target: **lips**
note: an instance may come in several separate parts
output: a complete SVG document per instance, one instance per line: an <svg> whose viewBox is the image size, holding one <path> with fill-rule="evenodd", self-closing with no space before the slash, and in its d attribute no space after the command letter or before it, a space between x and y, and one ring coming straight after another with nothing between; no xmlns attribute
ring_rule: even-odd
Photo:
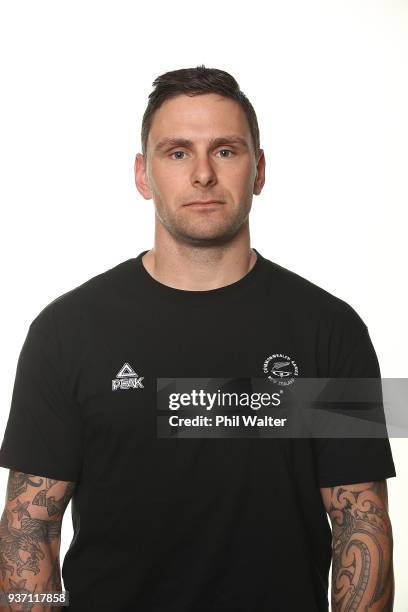
<svg viewBox="0 0 408 612"><path fill-rule="evenodd" d="M194 206L199 205L203 206L213 204L220 204L223 202L216 200L208 200L206 201L194 201L186 204L186 206Z"/></svg>

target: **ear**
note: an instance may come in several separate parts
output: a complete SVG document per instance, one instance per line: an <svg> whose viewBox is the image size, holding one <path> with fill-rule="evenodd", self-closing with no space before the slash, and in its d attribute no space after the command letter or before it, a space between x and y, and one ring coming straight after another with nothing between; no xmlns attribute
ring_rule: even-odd
<svg viewBox="0 0 408 612"><path fill-rule="evenodd" d="M253 193L258 196L261 192L265 182L265 159L264 150L260 148L260 153L258 158L257 167L257 172L254 185Z"/></svg>
<svg viewBox="0 0 408 612"><path fill-rule="evenodd" d="M147 200L152 199L152 193L150 187L148 183L144 158L142 154L138 153L136 155L134 166L134 171L136 188L143 197L143 198Z"/></svg>

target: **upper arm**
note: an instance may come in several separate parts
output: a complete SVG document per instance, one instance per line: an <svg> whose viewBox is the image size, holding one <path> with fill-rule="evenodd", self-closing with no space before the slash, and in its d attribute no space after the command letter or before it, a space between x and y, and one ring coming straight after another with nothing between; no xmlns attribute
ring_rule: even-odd
<svg viewBox="0 0 408 612"><path fill-rule="evenodd" d="M10 469L8 479L6 497L3 518L7 518L8 527L19 528L32 519L51 522L55 525L55 533L60 525L66 508L72 496L76 482L57 480L42 476L30 474Z"/></svg>
<svg viewBox="0 0 408 612"><path fill-rule="evenodd" d="M356 518L366 518L372 522L384 520L388 521L388 497L387 484L385 478L383 480L341 485L337 486L320 488L322 498L325 509L332 522L337 519L337 522L342 521L342 516L345 512L349 512Z"/></svg>
<svg viewBox="0 0 408 612"><path fill-rule="evenodd" d="M70 369L67 360L67 336L61 337L62 332L66 333L66 327L54 317L54 301L40 313L30 325L18 359L9 414L0 451L0 466L36 475L37 486L43 474L63 482L80 481L84 456L84 435L82 407L71 384ZM48 495L59 499L53 486ZM29 486L31 492L38 491L39 487Z"/></svg>

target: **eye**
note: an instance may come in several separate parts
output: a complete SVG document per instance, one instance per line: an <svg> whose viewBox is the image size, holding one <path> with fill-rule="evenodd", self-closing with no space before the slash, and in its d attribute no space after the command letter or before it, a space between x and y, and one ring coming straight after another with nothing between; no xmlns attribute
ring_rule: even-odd
<svg viewBox="0 0 408 612"><path fill-rule="evenodd" d="M181 156L186 154L185 153L185 152L178 150L170 154L170 157L177 160L180 160L185 159ZM227 153L231 155L222 155L221 157L225 158L229 158L230 157L234 154L232 150L226 149L222 149L218 152L221 153ZM173 157L173 156L177 156L178 157Z"/></svg>
<svg viewBox="0 0 408 612"><path fill-rule="evenodd" d="M220 152L226 152L232 154L233 154L233 151L232 151L228 149L223 149L218 152L222 153ZM222 157L227 157L225 158L231 157L231 155L225 156L226 155L222 155Z"/></svg>
<svg viewBox="0 0 408 612"><path fill-rule="evenodd" d="M170 157L173 157L173 155L180 154L180 153L183 154L185 153L182 151L176 151L172 153L171 152ZM177 157L174 159L184 159L181 157Z"/></svg>

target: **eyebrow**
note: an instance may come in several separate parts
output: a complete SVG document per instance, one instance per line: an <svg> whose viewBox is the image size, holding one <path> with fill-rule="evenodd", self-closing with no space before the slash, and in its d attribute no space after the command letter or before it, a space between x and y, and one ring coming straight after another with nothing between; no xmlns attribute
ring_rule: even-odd
<svg viewBox="0 0 408 612"><path fill-rule="evenodd" d="M157 152L162 151L165 149L174 147L178 146L183 147L193 147L194 145L193 141L189 139L181 138L175 138L167 137L159 141L153 149ZM209 143L212 148L215 148L223 144L240 144L249 150L249 145L245 138L235 135L227 135L219 137L210 139Z"/></svg>

